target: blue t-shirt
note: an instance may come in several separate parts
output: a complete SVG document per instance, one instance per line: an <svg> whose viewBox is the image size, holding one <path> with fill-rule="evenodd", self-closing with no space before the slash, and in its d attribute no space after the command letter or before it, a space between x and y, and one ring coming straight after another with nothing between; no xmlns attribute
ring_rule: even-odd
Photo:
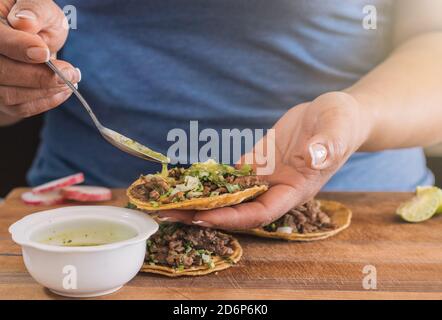
<svg viewBox="0 0 442 320"><path fill-rule="evenodd" d="M82 69L83 80L80 84L80 90L93 107L103 124L164 153L174 142L166 140L168 133L175 128L181 128L188 132L190 121L198 120L199 131L210 128L220 131L226 128L250 129L270 128L292 106L311 100L323 93L343 89L351 85L385 59L391 50L392 18L394 0L352 0L343 4L342 0L145 0L88 0L56 0L60 6L74 5L77 11L77 30L71 30L69 38L59 57ZM160 166L127 155L110 145L99 135L86 112L74 97L46 115L40 148L29 174L30 185L34 185L79 171L85 172L88 183L123 188L143 173L158 171ZM423 153L420 148L402 150L355 154L326 186L326 190L412 190L416 185L432 183L433 177L426 167ZM362 27L364 5L375 5L377 9L377 30L367 30Z"/></svg>

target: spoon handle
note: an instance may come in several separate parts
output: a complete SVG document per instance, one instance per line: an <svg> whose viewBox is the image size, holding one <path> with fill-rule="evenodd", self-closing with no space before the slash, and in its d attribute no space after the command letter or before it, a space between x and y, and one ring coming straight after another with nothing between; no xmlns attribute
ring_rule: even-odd
<svg viewBox="0 0 442 320"><path fill-rule="evenodd" d="M46 64L50 69L54 71L66 84L73 92L75 95L77 97L92 119L95 125L101 130L102 126L98 119L96 117L90 106L77 89L70 81L66 79L61 71L50 61L46 62Z"/></svg>

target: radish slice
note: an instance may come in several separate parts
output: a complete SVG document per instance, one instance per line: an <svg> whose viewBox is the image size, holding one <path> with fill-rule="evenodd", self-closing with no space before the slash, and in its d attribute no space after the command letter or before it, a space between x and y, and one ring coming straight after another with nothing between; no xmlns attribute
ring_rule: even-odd
<svg viewBox="0 0 442 320"><path fill-rule="evenodd" d="M276 232L283 233L291 234L293 232L293 228L287 226L285 227L281 227L277 228Z"/></svg>
<svg viewBox="0 0 442 320"><path fill-rule="evenodd" d="M61 190L62 195L65 199L78 201L83 202L91 202L106 201L112 199L112 193L110 189L102 187L88 186L74 186L70 187L66 187Z"/></svg>
<svg viewBox="0 0 442 320"><path fill-rule="evenodd" d="M48 206L60 204L64 201L63 196L57 191L55 192L50 192L43 194L35 194L32 192L26 192L21 195L21 197L24 203L28 205L39 205Z"/></svg>
<svg viewBox="0 0 442 320"><path fill-rule="evenodd" d="M70 186L84 182L84 177L83 173L78 173L73 175L49 182L42 185L36 187L31 190L35 194L39 194L49 192L56 190L62 189L62 188Z"/></svg>

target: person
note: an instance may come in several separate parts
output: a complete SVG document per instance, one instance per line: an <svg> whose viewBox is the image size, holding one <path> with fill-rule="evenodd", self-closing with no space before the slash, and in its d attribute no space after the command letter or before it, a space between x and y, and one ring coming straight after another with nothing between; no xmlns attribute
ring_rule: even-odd
<svg viewBox="0 0 442 320"><path fill-rule="evenodd" d="M270 190L254 201L232 207L194 213L174 211L162 213L162 219L228 229L248 228L266 224L284 214L288 209L309 199L321 190L411 190L418 185L433 183L432 173L426 168L422 147L442 141L442 95L442 3L430 0L357 0L344 3L340 1L193 0L103 1L0 0L0 15L6 23L0 24L0 121L3 126L47 111L41 145L28 177L30 184L34 185L78 171L86 172L88 184L125 187L141 173L158 171L158 166L132 157L117 150L100 137L88 116L75 99L68 99L72 93L43 63L50 58L72 83L80 84L80 89L105 125L164 153L168 145L167 134L174 128L188 128L190 120L198 120L200 128L275 128L277 154L274 173L265 178L272 184ZM70 31L69 39L62 8L69 4L77 10L77 29ZM375 9L374 26L364 27L366 5Z"/></svg>

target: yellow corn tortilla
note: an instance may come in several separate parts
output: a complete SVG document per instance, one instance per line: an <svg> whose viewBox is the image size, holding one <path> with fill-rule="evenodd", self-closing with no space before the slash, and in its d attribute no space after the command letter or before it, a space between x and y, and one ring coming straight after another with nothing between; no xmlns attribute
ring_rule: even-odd
<svg viewBox="0 0 442 320"><path fill-rule="evenodd" d="M300 233L294 232L290 234L278 232L271 232L267 231L262 228L240 231L234 231L238 233L254 235L260 237L266 238L281 239L292 241L312 241L321 240L332 236L346 229L351 224L352 211L339 202L324 200L319 200L321 209L329 215L333 224L335 224L336 228L332 230L320 231L302 234Z"/></svg>
<svg viewBox="0 0 442 320"><path fill-rule="evenodd" d="M171 267L160 265L153 265L146 262L143 265L140 271L142 272L159 274L170 277L191 276L199 276L208 274L223 270L231 267L233 263L237 263L241 259L243 252L242 248L237 240L233 238L232 244L234 252L226 260L221 257L215 256L212 259L215 264L215 268L211 268L206 265L198 266L185 269L175 269Z"/></svg>
<svg viewBox="0 0 442 320"><path fill-rule="evenodd" d="M127 193L130 203L131 203L141 210L150 211L177 209L182 210L206 210L239 204L247 200L252 199L263 193L269 189L267 185L256 186L240 191L233 193L227 193L216 196L209 197L195 198L167 204L160 204L157 206L152 206L150 202L141 200L136 198L132 195L132 189L136 186L144 183L142 179L138 179L128 188Z"/></svg>

